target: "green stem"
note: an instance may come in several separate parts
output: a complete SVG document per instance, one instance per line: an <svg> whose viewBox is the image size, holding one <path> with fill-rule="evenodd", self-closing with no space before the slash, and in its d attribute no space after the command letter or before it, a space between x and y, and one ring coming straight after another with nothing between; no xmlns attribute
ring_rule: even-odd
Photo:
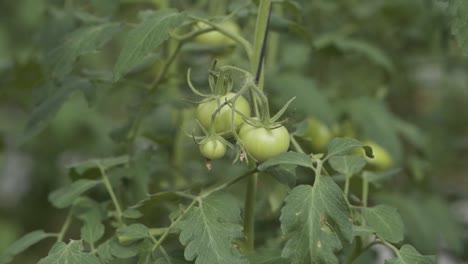
<svg viewBox="0 0 468 264"><path fill-rule="evenodd" d="M302 153L306 154L305 153L304 151L295 138L294 135L291 135L290 138L290 140L297 152Z"/></svg>
<svg viewBox="0 0 468 264"><path fill-rule="evenodd" d="M110 196L116 210L116 214L117 220L120 224L123 224L122 217L123 214L119 203L117 199L114 191L107 175L104 168L98 163L97 165L101 173L101 175L103 179L104 184Z"/></svg>
<svg viewBox="0 0 468 264"><path fill-rule="evenodd" d="M348 201L348 205L349 203L348 199L350 184L350 177L346 175L345 174L346 179L345 182L344 191L345 199Z"/></svg>
<svg viewBox="0 0 468 264"><path fill-rule="evenodd" d="M207 197L213 193L223 190L228 187L249 176L256 173L257 171L256 169L252 171L249 171L237 177L232 179L229 181L211 189L199 195L200 199L201 197L202 199Z"/></svg>
<svg viewBox="0 0 468 264"><path fill-rule="evenodd" d="M362 201L363 207L367 207L368 205L368 199L369 185L367 177L364 175L362 178Z"/></svg>
<svg viewBox="0 0 468 264"><path fill-rule="evenodd" d="M245 201L244 228L244 232L246 237L246 247L248 253L254 251L255 235L255 214L256 196L256 192L258 177L258 173L254 173L249 179L248 181L246 194Z"/></svg>
<svg viewBox="0 0 468 264"><path fill-rule="evenodd" d="M361 252L362 246L362 241L360 237L356 237L356 242L357 243L353 244L353 248L351 253L349 257L347 259L345 263L345 264L349 264L353 263L354 260L360 255L362 251Z"/></svg>
<svg viewBox="0 0 468 264"><path fill-rule="evenodd" d="M390 243L388 242L384 239L377 235L378 239L379 237L379 242L384 245L391 249L399 259L403 259L398 248L397 248Z"/></svg>
<svg viewBox="0 0 468 264"><path fill-rule="evenodd" d="M68 213L64 223L57 237L57 242L62 242L65 235L68 230L71 223L72 217L72 209L70 209Z"/></svg>

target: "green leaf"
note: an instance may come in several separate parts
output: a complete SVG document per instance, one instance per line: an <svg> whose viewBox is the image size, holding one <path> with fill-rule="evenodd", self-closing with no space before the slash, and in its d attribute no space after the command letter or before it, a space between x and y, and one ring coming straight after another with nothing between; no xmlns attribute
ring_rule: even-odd
<svg viewBox="0 0 468 264"><path fill-rule="evenodd" d="M150 234L149 230L145 225L141 224L133 224L131 225L122 227L118 229L117 230L117 234L119 242L124 245L134 241L146 238L150 236Z"/></svg>
<svg viewBox="0 0 468 264"><path fill-rule="evenodd" d="M350 176L354 175L362 170L366 164L366 160L360 156L356 155L348 155L346 156L334 156L329 159L329 163L334 170L347 176L348 177L352 177Z"/></svg>
<svg viewBox="0 0 468 264"><path fill-rule="evenodd" d="M451 29L458 43L463 50L465 55L468 55L468 22L467 24L468 18L468 2L464 0L452 0L451 3L452 12L454 15L452 21L452 25Z"/></svg>
<svg viewBox="0 0 468 264"><path fill-rule="evenodd" d="M105 228L104 226L99 219L92 217L88 217L84 222L84 224L81 229L81 238L88 243L94 243L100 239L104 234Z"/></svg>
<svg viewBox="0 0 468 264"><path fill-rule="evenodd" d="M56 242L49 252L48 256L40 260L37 264L65 264L63 263L72 264L100 264L99 260L94 254L88 253L83 252L84 248L83 249L82 241L76 241L72 240L68 245L63 242Z"/></svg>
<svg viewBox="0 0 468 264"><path fill-rule="evenodd" d="M406 244L401 247L400 252L401 257L397 259L389 260L391 261L386 261L386 263L391 264L436 264L436 256L424 256L419 253L413 246L409 245Z"/></svg>
<svg viewBox="0 0 468 264"><path fill-rule="evenodd" d="M70 173L77 176L78 178L84 176L88 172L99 167L99 166L105 171L115 167L124 165L129 162L129 155L121 155L123 156L112 157L99 159L95 159L87 160L82 162L71 164L66 166L67 169L69 169ZM100 171L97 175L101 176Z"/></svg>
<svg viewBox="0 0 468 264"><path fill-rule="evenodd" d="M19 254L27 249L31 246L37 243L46 238L54 236L51 234L45 233L45 232L41 230L37 230L29 233L25 235L18 240L16 241L10 246L0 255L0 263L2 264L11 262L14 256Z"/></svg>
<svg viewBox="0 0 468 264"><path fill-rule="evenodd" d="M267 250L257 250L252 254L248 256L248 258L251 264L289 264L290 262L286 259L281 257L280 253L278 250L274 249L269 249Z"/></svg>
<svg viewBox="0 0 468 264"><path fill-rule="evenodd" d="M100 244L97 249L97 254L102 263L107 264L109 263L110 264L112 259L114 258L111 251L111 241L112 239L106 241L105 242Z"/></svg>
<svg viewBox="0 0 468 264"><path fill-rule="evenodd" d="M73 204L74 201L83 193L101 183L101 181L95 180L90 180L82 179L73 183L69 186L64 187L53 192L49 196L49 200L55 207L60 208L65 208Z"/></svg>
<svg viewBox="0 0 468 264"><path fill-rule="evenodd" d="M130 219L137 219L143 216L143 214L139 211L135 209L130 209L132 208L125 210L123 213L123 217Z"/></svg>
<svg viewBox="0 0 468 264"><path fill-rule="evenodd" d="M340 239L351 241L353 234L352 224L350 218L350 212L341 190L331 178L326 176L321 176L316 178L315 186L301 185L293 189L286 199L286 202L281 212L281 228L283 232L289 239L283 250L282 256L289 259L293 264L312 263L339 263L334 253L343 248Z"/></svg>
<svg viewBox="0 0 468 264"><path fill-rule="evenodd" d="M384 205L379 205L372 208L363 208L362 213L368 225L374 229L379 236L388 241L393 243L397 243L403 240L404 236L404 227L402 219L396 208L390 206Z"/></svg>
<svg viewBox="0 0 468 264"><path fill-rule="evenodd" d="M147 11L143 17L143 21L130 31L127 36L120 54L114 68L114 81L117 81L131 69L144 61L144 59L160 45L169 38L170 31L182 23L186 16L171 9L163 9L153 12Z"/></svg>
<svg viewBox="0 0 468 264"><path fill-rule="evenodd" d="M330 158L330 157L349 154L352 150L362 147L364 147L362 143L355 139L351 138L335 138L330 142L328 143L327 148L327 155L325 159L325 160ZM368 151L366 148L366 155Z"/></svg>
<svg viewBox="0 0 468 264"><path fill-rule="evenodd" d="M264 171L270 167L283 164L292 164L301 166L309 168L313 168L313 163L312 165L311 157L305 154L296 152L287 152L279 155L266 161L257 167L260 171Z"/></svg>
<svg viewBox="0 0 468 264"><path fill-rule="evenodd" d="M112 238L108 243L108 249L111 253L111 254L117 258L129 258L133 257L137 255L140 249L141 245L140 244L142 243L133 243L128 245L124 245L120 244L117 238Z"/></svg>
<svg viewBox="0 0 468 264"><path fill-rule="evenodd" d="M281 165L274 166L268 167L265 171L265 172L273 176L275 179L283 184L287 185L288 187L293 188L296 184L296 167L298 167L294 164L283 164Z"/></svg>
<svg viewBox="0 0 468 264"><path fill-rule="evenodd" d="M381 189L384 185L386 181L387 181L400 172L401 170L400 168L396 168L394 169L389 170L382 172L378 172L378 173L370 171L365 171L361 174L363 178L367 178L368 182L372 184L376 187Z"/></svg>
<svg viewBox="0 0 468 264"><path fill-rule="evenodd" d="M273 76L271 82L271 87L277 96L272 96L273 104L282 106L286 101L290 99L292 94L296 96L296 98L291 104L289 108L305 115L311 115L331 126L335 122L334 111L326 96L317 88L315 81L298 74L282 74L278 76ZM286 86L289 89L285 89Z"/></svg>
<svg viewBox="0 0 468 264"><path fill-rule="evenodd" d="M50 69L52 76L56 78L60 79L72 71L75 63L79 56L97 51L100 48L106 43L118 32L122 29L122 25L119 23L106 23L80 28L69 34L65 39L62 44L50 52L46 57L46 63Z"/></svg>
<svg viewBox="0 0 468 264"><path fill-rule="evenodd" d="M46 127L63 105L73 93L80 91L84 93L88 99L88 102L93 99L95 90L93 85L89 80L76 77L70 77L59 83L49 82L38 88L44 92L43 100L39 102L37 106L34 109L26 125L22 141L26 141L39 133Z"/></svg>
<svg viewBox="0 0 468 264"><path fill-rule="evenodd" d="M381 101L374 98L364 97L354 99L344 107L351 109L350 116L353 122L359 130L362 138L368 141L373 141L388 151L397 165L402 159L402 145L395 124L393 115L387 107L384 102Z"/></svg>
<svg viewBox="0 0 468 264"><path fill-rule="evenodd" d="M213 263L224 264L248 263L247 259L241 255L240 250L233 244L243 238L239 204L235 198L227 194L213 194L202 201L198 206L193 208L179 224L179 228L181 229L180 240L185 247L184 255L187 260L192 261L196 259L195 264Z"/></svg>
<svg viewBox="0 0 468 264"><path fill-rule="evenodd" d="M348 38L343 36L338 35L334 33L330 33L320 37L314 43L317 48L321 49L332 46L341 51L347 53L354 52L359 54L363 56L371 62L383 68L389 72L394 72L394 65L390 58L380 49L372 44L362 40Z"/></svg>
<svg viewBox="0 0 468 264"><path fill-rule="evenodd" d="M353 235L354 237L359 236L367 236L376 233L376 231L372 228L368 226L357 226L353 225Z"/></svg>

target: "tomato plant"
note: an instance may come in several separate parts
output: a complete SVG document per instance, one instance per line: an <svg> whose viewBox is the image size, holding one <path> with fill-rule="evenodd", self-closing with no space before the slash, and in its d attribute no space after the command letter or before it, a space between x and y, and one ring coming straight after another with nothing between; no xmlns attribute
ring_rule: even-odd
<svg viewBox="0 0 468 264"><path fill-rule="evenodd" d="M358 0L327 1L291 0L197 0L191 1L147 0L127 1L103 0L19 0L0 2L0 29L0 230L0 263L135 263L142 264L191 263L202 264L261 263L326 264L349 263L435 263L441 253L459 263L467 262L466 219L460 216L465 210L467 131L467 93L468 7L465 0Z"/></svg>

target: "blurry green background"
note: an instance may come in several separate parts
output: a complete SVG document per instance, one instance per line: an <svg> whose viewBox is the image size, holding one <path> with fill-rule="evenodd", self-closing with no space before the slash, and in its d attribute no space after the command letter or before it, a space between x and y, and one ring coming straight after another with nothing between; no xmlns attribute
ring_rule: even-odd
<svg viewBox="0 0 468 264"><path fill-rule="evenodd" d="M267 83L276 109L293 96L298 97L287 114L293 124L308 116L314 116L331 127L340 120L349 120L355 128L360 139L369 138L386 147L402 168L401 172L382 188L375 188L370 199L395 205L405 219L407 239L423 254L446 254L456 262L468 259L468 59L451 34L448 1L426 0L302 0L300 11L293 8L284 10L284 18L274 17L272 38L277 38L276 55L267 60ZM46 78L43 65L47 58L45 54L59 43L62 37L85 21L83 17L89 13L96 19L135 20L137 11L154 7L150 1L75 1L73 12L67 9L67 2L56 0L18 0L0 2L0 252L22 235L36 229L56 231L61 227L65 212L52 208L46 197L51 191L68 182L66 165L75 161L126 153L125 149L110 138L109 133L123 124L128 117L128 107L139 95L129 86L100 90L91 106L81 94L74 94L62 105L58 104L57 113L52 113L36 135L30 136L24 129L39 101L51 95L40 86ZM171 135L177 128L170 116L175 105L157 107L144 126L159 138ZM180 63L180 68L197 67L205 73L213 58L213 54L202 54L186 50ZM111 51L80 58L80 62L91 68L111 67L117 55ZM25 263L46 254L53 241L47 241L33 247L16 260ZM223 59L230 63L243 62L242 52L234 52ZM180 8L195 6L195 1L174 1L173 5ZM236 18L241 24L247 14L239 13ZM290 27L291 20L302 27ZM196 152L190 159L199 161ZM189 94L184 85L181 92Z"/></svg>

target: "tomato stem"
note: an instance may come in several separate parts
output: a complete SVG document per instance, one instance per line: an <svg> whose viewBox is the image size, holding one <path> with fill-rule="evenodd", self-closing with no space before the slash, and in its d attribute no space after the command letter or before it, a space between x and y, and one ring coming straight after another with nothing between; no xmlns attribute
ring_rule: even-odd
<svg viewBox="0 0 468 264"><path fill-rule="evenodd" d="M256 193L258 178L258 173L253 173L248 180L246 195L245 199L244 216L244 231L246 238L246 248L247 252L251 252L254 250L255 236L255 211L256 197Z"/></svg>

